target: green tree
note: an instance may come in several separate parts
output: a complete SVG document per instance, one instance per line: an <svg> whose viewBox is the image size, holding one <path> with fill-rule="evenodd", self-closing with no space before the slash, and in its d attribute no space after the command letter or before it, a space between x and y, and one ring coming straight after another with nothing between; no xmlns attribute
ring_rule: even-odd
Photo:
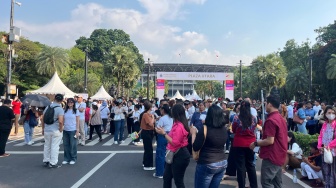
<svg viewBox="0 0 336 188"><path fill-rule="evenodd" d="M332 54L331 56L332 56L331 60L330 58L327 64L326 69L327 78L330 79L336 79L336 54Z"/></svg>
<svg viewBox="0 0 336 188"><path fill-rule="evenodd" d="M280 87L284 86L286 82L287 72L286 68L281 58L281 57L274 53L273 54L269 54L265 56L259 56L255 59L253 61L251 65L251 70L250 75L252 78L252 83L254 83L253 87L257 88L261 88L266 89L267 93L269 94L271 90L272 87Z"/></svg>
<svg viewBox="0 0 336 188"><path fill-rule="evenodd" d="M44 46L41 52L37 58L36 69L37 67L37 72L42 75L46 75L50 76L54 74L56 71L60 74L61 74L67 71L69 66L69 57L67 51L61 48L55 47Z"/></svg>
<svg viewBox="0 0 336 188"><path fill-rule="evenodd" d="M67 75L63 75L62 78L63 79L66 86L74 92L75 92L79 93L84 92L84 70L82 69L75 69L77 70L73 70L69 71ZM101 85L101 82L98 76L94 73L88 73L88 84L87 86L88 94L91 96L95 94L97 92Z"/></svg>

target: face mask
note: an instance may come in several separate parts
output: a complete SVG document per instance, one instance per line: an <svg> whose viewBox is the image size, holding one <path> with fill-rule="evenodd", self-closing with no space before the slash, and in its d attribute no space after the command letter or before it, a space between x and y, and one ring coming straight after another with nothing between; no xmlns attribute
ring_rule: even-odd
<svg viewBox="0 0 336 188"><path fill-rule="evenodd" d="M335 114L327 114L326 117L330 120L334 120L335 118Z"/></svg>

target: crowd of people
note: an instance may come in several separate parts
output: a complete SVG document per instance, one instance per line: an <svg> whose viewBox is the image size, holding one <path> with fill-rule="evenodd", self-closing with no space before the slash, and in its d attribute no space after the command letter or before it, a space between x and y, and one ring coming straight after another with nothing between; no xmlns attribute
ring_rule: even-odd
<svg viewBox="0 0 336 188"><path fill-rule="evenodd" d="M258 183L256 171L256 161L258 156L262 159L261 174L260 180L262 187L282 187L282 173L286 173L288 168L296 169L301 168L302 180L312 180L312 187L336 187L336 157L331 165L323 161L323 151L329 149L335 157L336 141L334 134L336 126L335 115L335 106L328 106L326 102L314 101L314 107L312 102L298 103L292 100L288 106L284 103L280 104L278 96L268 96L265 103L247 98L231 101L227 99L196 101L183 101L179 99L168 100L166 94L162 100L126 99L121 97L111 101L101 100L86 100L80 95L70 98L64 99L63 95L57 94L53 103L47 107L41 108L22 104L17 97L13 101L4 100L0 110L0 157L10 156L5 151L6 142L10 133L13 120L15 129L13 135L17 134L19 122L23 123L26 145L34 145L32 140L34 129L40 120L45 143L44 148L43 162L46 167L53 168L59 168L58 160L59 146L63 141L64 151L63 165L67 164L74 165L77 161L77 145L85 146L87 141L92 140L94 130L99 137L99 141L103 141L102 134L109 134L114 136L114 145L123 144L126 138L132 137L134 146L143 143L144 153L142 162L143 170L154 171L153 177L163 179L163 187L172 187L172 179L177 187L184 187L184 176L192 155L197 161L195 172L195 187L218 187L221 181L229 176L236 176L239 188L249 187L254 188L258 187ZM299 132L303 134L319 134L317 142L312 141L310 145L310 155L306 156L296 140L294 132ZM173 154L172 162L167 162L167 153ZM153 141L157 143L154 163ZM262 123L262 116L266 116L266 121ZM246 186L246 177L250 182ZM125 135L124 128L128 128Z"/></svg>

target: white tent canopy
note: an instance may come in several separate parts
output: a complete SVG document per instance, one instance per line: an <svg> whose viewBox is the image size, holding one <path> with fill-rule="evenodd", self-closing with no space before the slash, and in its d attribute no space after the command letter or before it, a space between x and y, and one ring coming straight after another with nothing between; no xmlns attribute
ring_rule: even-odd
<svg viewBox="0 0 336 188"><path fill-rule="evenodd" d="M202 100L198 95L196 92L196 90L193 90L193 92L190 97L191 100Z"/></svg>
<svg viewBox="0 0 336 188"><path fill-rule="evenodd" d="M67 87L66 87L59 77L56 71L55 73L48 83L42 87L36 90L28 92L27 94L36 94L49 95L62 94L66 97L73 97L77 94L73 92Z"/></svg>
<svg viewBox="0 0 336 188"><path fill-rule="evenodd" d="M178 99L186 100L180 93L178 90L177 91L173 97L170 99L172 100L177 98Z"/></svg>
<svg viewBox="0 0 336 188"><path fill-rule="evenodd" d="M104 100L109 100L113 98L106 92L106 91L103 86L101 86L96 94L91 97L91 99Z"/></svg>

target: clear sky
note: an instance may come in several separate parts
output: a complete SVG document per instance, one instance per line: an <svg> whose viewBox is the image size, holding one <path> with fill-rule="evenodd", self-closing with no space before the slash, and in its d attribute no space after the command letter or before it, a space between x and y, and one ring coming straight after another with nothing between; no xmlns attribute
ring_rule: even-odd
<svg viewBox="0 0 336 188"><path fill-rule="evenodd" d="M15 5L14 25L21 28L23 35L31 40L40 42L48 45L69 48L75 45L75 40L82 36L88 37L94 29L100 28L113 29L122 29L130 35L132 40L144 56L144 59L150 58L155 63L195 63L237 65L241 58L246 65L259 55L265 55L283 48L287 40L294 39L300 43L308 39L315 43L316 34L313 29L333 23L336 18L336 0L285 0L279 1L253 0L97 0L93 1L85 0L20 0L21 7ZM9 31L10 0L0 0L0 31Z"/></svg>

